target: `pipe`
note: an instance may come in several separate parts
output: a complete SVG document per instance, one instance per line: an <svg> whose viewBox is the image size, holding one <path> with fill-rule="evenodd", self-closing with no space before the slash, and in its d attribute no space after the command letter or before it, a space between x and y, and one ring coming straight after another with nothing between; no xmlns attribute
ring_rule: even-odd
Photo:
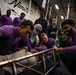
<svg viewBox="0 0 76 75"><path fill-rule="evenodd" d="M10 63L19 61L25 59L38 55L49 51L53 49L54 48L49 48L51 49L47 49L43 51L42 51L29 55L18 58L12 59L6 61L0 62L0 66Z"/></svg>
<svg viewBox="0 0 76 75"><path fill-rule="evenodd" d="M70 5L70 0L69 0L68 5L67 15L66 19L70 18L69 17Z"/></svg>

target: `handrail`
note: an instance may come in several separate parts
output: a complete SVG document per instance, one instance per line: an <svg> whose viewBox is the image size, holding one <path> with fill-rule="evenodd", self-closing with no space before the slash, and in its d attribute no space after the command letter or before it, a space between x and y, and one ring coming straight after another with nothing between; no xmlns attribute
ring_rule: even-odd
<svg viewBox="0 0 76 75"><path fill-rule="evenodd" d="M42 51L29 55L28 55L21 57L17 58L4 61L0 62L0 66L5 65L10 63L19 61L25 59L38 55L52 50L54 49L52 48L48 49L47 49L43 51Z"/></svg>

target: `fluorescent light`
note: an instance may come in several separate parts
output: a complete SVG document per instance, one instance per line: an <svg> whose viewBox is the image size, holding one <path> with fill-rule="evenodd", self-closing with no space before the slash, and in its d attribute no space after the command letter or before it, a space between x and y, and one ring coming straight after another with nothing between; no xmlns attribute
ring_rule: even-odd
<svg viewBox="0 0 76 75"><path fill-rule="evenodd" d="M43 0L42 5L42 6L45 10L46 3L46 0Z"/></svg>
<svg viewBox="0 0 76 75"><path fill-rule="evenodd" d="M61 15L61 19L64 19L63 15L62 17Z"/></svg>
<svg viewBox="0 0 76 75"><path fill-rule="evenodd" d="M58 5L55 5L56 9L59 9Z"/></svg>

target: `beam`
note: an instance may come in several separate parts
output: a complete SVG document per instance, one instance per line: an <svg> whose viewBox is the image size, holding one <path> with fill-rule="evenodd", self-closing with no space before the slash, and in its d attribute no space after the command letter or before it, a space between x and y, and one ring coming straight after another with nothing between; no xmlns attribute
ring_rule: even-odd
<svg viewBox="0 0 76 75"><path fill-rule="evenodd" d="M73 0L73 4L75 16L75 23L76 21L76 0Z"/></svg>

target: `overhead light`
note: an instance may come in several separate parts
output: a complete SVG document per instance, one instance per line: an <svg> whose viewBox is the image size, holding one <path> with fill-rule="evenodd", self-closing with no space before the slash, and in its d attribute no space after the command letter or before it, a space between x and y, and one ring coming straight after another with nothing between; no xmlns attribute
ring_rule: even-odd
<svg viewBox="0 0 76 75"><path fill-rule="evenodd" d="M45 10L46 4L46 0L43 0L42 5L42 6Z"/></svg>
<svg viewBox="0 0 76 75"><path fill-rule="evenodd" d="M64 19L63 15L62 17L61 15L61 19Z"/></svg>
<svg viewBox="0 0 76 75"><path fill-rule="evenodd" d="M58 9L59 9L58 5L55 5L55 8Z"/></svg>

